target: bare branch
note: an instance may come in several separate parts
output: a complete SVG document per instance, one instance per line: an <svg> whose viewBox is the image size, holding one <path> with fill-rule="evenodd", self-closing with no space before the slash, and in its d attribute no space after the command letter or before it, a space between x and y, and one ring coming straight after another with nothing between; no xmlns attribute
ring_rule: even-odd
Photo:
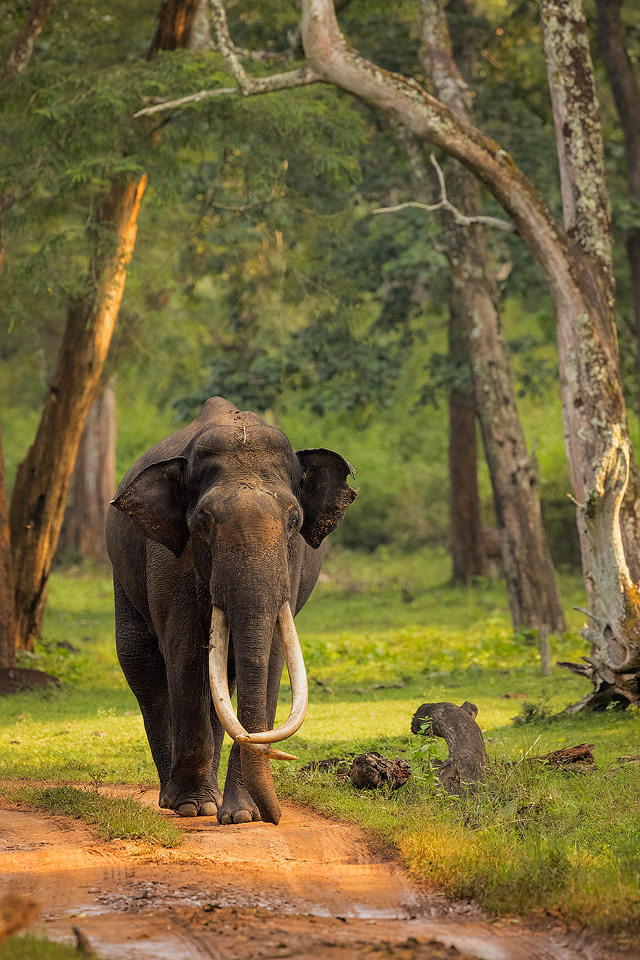
<svg viewBox="0 0 640 960"><path fill-rule="evenodd" d="M248 75L240 61L240 56L248 57L253 56L250 51L235 46L230 37L224 5L220 0L210 0L212 16L217 38L218 48L227 63L237 82L237 87L221 88L200 91L174 100L167 100L139 110L132 117L138 118L169 110L176 109L189 103L196 103L203 100L224 95L233 95L252 96L323 82L322 78L309 67L302 67L265 77L255 78ZM258 53L257 58L262 58L262 53Z"/></svg>
<svg viewBox="0 0 640 960"><path fill-rule="evenodd" d="M456 222L463 225L481 224L498 228L510 232L515 232L516 228L512 222L489 216L478 215L474 216L466 216L452 204L447 195L444 173L432 152L430 159L436 171L440 188L440 200L434 204L427 204L417 201L409 201L389 207L376 208L372 212L376 214L396 212L408 208L416 208L431 212L439 210L447 210L452 214Z"/></svg>
<svg viewBox="0 0 640 960"><path fill-rule="evenodd" d="M133 118L138 118L142 116L149 115L168 110L177 108L191 102L198 102L205 99L222 95L237 94L241 91L236 87L230 88L219 88L211 90L202 90L196 93L174 100L163 101L152 106L143 108L133 114Z"/></svg>
<svg viewBox="0 0 640 960"><path fill-rule="evenodd" d="M321 78L309 66L266 77L254 78L248 75L241 63L237 49L233 43L229 31L224 4L221 0L210 0L210 6L219 50L227 63L237 82L240 92L245 96L275 91L297 86L320 82ZM243 50L244 55L248 54Z"/></svg>

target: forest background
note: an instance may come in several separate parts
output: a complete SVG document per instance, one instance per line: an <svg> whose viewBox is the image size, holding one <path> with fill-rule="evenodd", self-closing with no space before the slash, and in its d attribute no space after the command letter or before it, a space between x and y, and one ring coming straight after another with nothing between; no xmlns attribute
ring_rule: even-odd
<svg viewBox="0 0 640 960"><path fill-rule="evenodd" d="M148 195L140 213L138 239L105 373L115 381L118 404L117 472L119 476L141 451L193 415L207 396L217 394L274 418L297 446L324 445L340 450L356 467L364 490L335 539L347 546L371 550L385 543L409 549L425 544L448 545L447 394L465 374L447 355L447 265L438 218L419 209L376 215L372 211L412 197L412 181L406 158L384 119L330 87L318 86L249 99L228 98L187 106L167 124L159 113L157 143L131 119L150 89L176 97L199 86L229 83L217 52L161 52L152 67L144 58L157 13L156 2L86 6L60 2L55 6L24 80L4 86L15 134L28 99L39 90L38 118L13 137L4 137L3 166L14 193L26 195L6 211L2 301L6 315L0 355L5 460L10 481L32 440L55 363L69 298L80 293L87 268L87 213L114 172L143 169L149 174ZM518 238L494 229L489 242L512 360L521 419L538 458L543 518L556 565L579 563L570 480L563 446L553 308L544 278ZM501 1L480 4L476 15L451 29L471 31L479 55L472 85L476 118L519 162L558 213L560 201L553 126L536 6ZM598 68L609 185L612 199L621 358L629 410L637 406L633 311L624 242L637 217L626 190L622 133L602 67ZM415 3L348 5L341 18L360 49L387 68L420 76ZM268 4L268 10L232 3L236 43L264 49L296 21L291 3ZM480 484L485 524L495 526L487 468L481 465ZM7 38L16 34L24 12L21 4L2 4ZM629 22L627 36L632 59L640 46L638 23Z"/></svg>

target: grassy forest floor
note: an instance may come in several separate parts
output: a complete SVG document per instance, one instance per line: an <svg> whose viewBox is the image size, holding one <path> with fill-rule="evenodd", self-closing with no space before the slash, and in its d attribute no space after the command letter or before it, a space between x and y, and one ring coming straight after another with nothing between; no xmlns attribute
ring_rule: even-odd
<svg viewBox="0 0 640 960"><path fill-rule="evenodd" d="M310 682L309 713L299 735L287 742L300 759L296 767L274 764L278 795L348 818L395 845L414 877L454 898L474 898L486 911L519 916L551 914L569 922L616 934L622 944L640 931L640 764L617 760L640 752L640 712L633 710L584 716L552 717L587 691L584 683L556 666L550 678L541 678L535 636L512 634L503 583L478 583L466 591L447 584L449 562L444 552L426 549L406 556L381 549L369 556L334 550L326 565L326 574L298 621ZM155 773L136 703L121 674L114 652L111 585L107 573L98 570L70 569L53 575L43 641L28 664L58 675L61 687L0 698L0 779L11 782L4 791L37 803L95 818L95 812L79 809L76 791L23 794L27 780L79 783L155 783ZM428 764L430 750L447 755L442 741L433 746L410 734L411 715L423 701L476 702L491 761L485 786L465 801L443 795ZM311 760L370 750L410 760L414 775L397 793L361 792L325 773L300 773L300 767ZM552 637L553 661L577 659L587 651L578 633L583 618L572 607L585 604L578 576L563 574L561 586L570 628L564 637ZM565 774L535 762L535 756L586 741L593 744L597 771ZM153 830L148 824L127 829L130 837ZM280 712L288 712L288 689L283 682Z"/></svg>

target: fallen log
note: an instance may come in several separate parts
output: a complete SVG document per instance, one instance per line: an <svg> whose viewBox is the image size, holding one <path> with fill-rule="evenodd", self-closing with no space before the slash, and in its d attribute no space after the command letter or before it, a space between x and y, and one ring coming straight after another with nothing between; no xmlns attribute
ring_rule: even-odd
<svg viewBox="0 0 640 960"><path fill-rule="evenodd" d="M436 768L439 781L448 794L461 796L467 792L469 787L482 779L486 762L486 752L482 732L475 721L478 711L475 705L465 701L461 707L447 702L422 704L412 718L411 729L414 734L432 734L445 740L449 751L449 757L446 761L435 760L431 764Z"/></svg>
<svg viewBox="0 0 640 960"><path fill-rule="evenodd" d="M411 775L410 763L398 757L392 760L385 757L376 752L357 755L353 761L349 774L351 780L357 789L374 789L389 786L394 790L405 784Z"/></svg>

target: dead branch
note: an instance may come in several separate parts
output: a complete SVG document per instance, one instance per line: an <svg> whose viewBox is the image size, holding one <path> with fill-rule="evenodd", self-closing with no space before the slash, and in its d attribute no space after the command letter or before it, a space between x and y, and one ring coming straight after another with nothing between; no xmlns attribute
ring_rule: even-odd
<svg viewBox="0 0 640 960"><path fill-rule="evenodd" d="M349 774L351 780L357 789L374 789L389 786L393 789L397 789L405 783L411 777L411 768L407 761L397 758L391 760L381 755L377 752L372 752L365 754L360 754L354 758Z"/></svg>
<svg viewBox="0 0 640 960"><path fill-rule="evenodd" d="M501 229L510 232L515 232L515 227L511 222L498 218L480 215L476 216L466 216L450 201L447 194L444 174L433 153L430 153L430 160L436 171L440 188L440 200L434 204L428 204L418 201L408 201L393 206L377 208L371 211L375 214L391 213L410 208L420 209L430 212L445 210L452 214L456 222L462 225L468 225L481 224Z"/></svg>

